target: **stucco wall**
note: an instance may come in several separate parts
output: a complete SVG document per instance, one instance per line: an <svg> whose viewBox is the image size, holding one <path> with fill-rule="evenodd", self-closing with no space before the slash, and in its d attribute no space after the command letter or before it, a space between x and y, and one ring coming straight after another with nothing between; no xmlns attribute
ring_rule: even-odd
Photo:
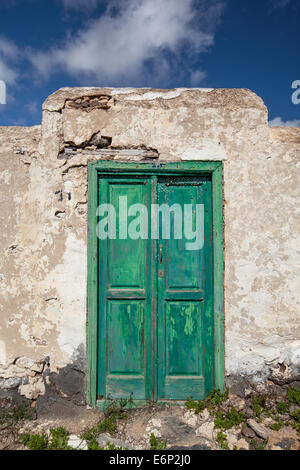
<svg viewBox="0 0 300 470"><path fill-rule="evenodd" d="M224 162L225 310L225 367L229 382L243 376L255 381L264 380L271 374L296 375L300 364L300 234L299 200L300 184L300 129L269 128L267 110L262 100L249 90L228 90L180 89L176 90L67 88L52 94L44 103L42 125L31 128L0 128L1 229L0 262L0 388L14 389L30 399L45 393L62 371L67 381L56 379L55 390L76 402L85 402L79 389L70 386L76 372L84 384L86 338L87 224L87 162L101 158L134 161L220 160Z"/></svg>

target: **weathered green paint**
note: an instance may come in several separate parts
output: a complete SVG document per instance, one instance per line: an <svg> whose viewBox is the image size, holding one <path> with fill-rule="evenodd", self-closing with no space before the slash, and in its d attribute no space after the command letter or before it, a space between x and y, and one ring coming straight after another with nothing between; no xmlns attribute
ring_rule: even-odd
<svg viewBox="0 0 300 470"><path fill-rule="evenodd" d="M166 164L133 164L101 161L89 164L89 270L88 309L89 404L104 407L105 399L97 402L97 395L103 397L125 397L131 394L138 404L146 403L149 399L163 401L167 399L182 400L190 396L201 399L214 387L224 389L223 271L222 166L220 162L190 162ZM128 202L155 203L168 193L172 201L183 204L191 201L205 204L205 249L198 252L185 252L184 264L179 244L185 241L170 239L166 245L166 240L112 240L98 242L96 235L96 207L101 202L109 202L125 192L128 197ZM167 260L168 254L172 253L163 277L158 274L161 253L160 244L163 248L162 259Z"/></svg>
<svg viewBox="0 0 300 470"><path fill-rule="evenodd" d="M223 252L224 248L223 243L223 185L222 187L223 168L220 164L212 173L213 203L213 271L214 275L213 279L214 283L214 299L213 303L214 319L214 384L216 389L224 390L224 371L225 367L224 362L224 296L223 283L224 269Z"/></svg>
<svg viewBox="0 0 300 470"><path fill-rule="evenodd" d="M89 173L88 188L89 192L88 207L88 312L87 335L88 369L88 401L91 405L95 405L97 399L96 395L97 389L97 357L98 349L97 345L98 305L98 247L96 233L96 211L98 204L98 189L97 185L98 179L98 175L92 166L89 166Z"/></svg>
<svg viewBox="0 0 300 470"><path fill-rule="evenodd" d="M171 216L171 228L170 239L164 239L160 223L160 255L158 261L158 269L163 274L158 280L158 374L158 398L182 400L191 396L197 399L203 399L206 393L213 388L213 316L210 306L212 302L212 256L211 181L208 177L184 178L173 176L158 182L158 202L160 206L166 204L171 207L179 204L184 214L184 205L192 204L193 212L191 219L193 231L196 227L196 204L203 204L205 209L204 220L204 244L201 250L186 250L186 243L192 243L183 235L182 239L175 239L174 228L181 223L183 232L183 222Z"/></svg>

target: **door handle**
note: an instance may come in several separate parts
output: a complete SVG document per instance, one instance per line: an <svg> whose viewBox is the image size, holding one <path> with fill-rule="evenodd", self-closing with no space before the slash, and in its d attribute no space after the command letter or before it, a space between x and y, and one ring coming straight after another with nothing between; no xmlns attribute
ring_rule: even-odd
<svg viewBox="0 0 300 470"><path fill-rule="evenodd" d="M162 264L163 258L163 254L162 250L163 248L161 243L160 248L160 256L159 254L160 260L160 264Z"/></svg>

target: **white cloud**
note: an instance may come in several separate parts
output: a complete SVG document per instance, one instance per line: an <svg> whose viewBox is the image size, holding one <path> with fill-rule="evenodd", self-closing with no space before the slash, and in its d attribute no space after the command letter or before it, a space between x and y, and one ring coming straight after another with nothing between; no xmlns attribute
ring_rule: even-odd
<svg viewBox="0 0 300 470"><path fill-rule="evenodd" d="M293 3L294 5L295 3L295 1L298 2L298 0L269 0L270 9L269 12L270 13L274 12L274 10L278 10L286 8L288 6Z"/></svg>
<svg viewBox="0 0 300 470"><path fill-rule="evenodd" d="M15 70L7 65L5 61L0 57L0 80L1 80L8 84L12 84L16 81L17 77L17 74Z"/></svg>
<svg viewBox="0 0 300 470"><path fill-rule="evenodd" d="M99 0L60 0L63 4L63 5L66 10L70 9L77 10L87 10L89 11L95 8L99 2Z"/></svg>
<svg viewBox="0 0 300 470"><path fill-rule="evenodd" d="M45 78L59 69L79 78L86 77L108 82L116 80L120 83L132 79L136 82L144 75L146 69L151 65L153 77L170 75L174 61L178 66L179 52L186 56L198 54L208 49L214 43L214 30L220 18L222 10L222 0L216 0L163 0L121 0L109 2L106 12L99 18L88 23L86 27L67 39L64 44L47 51L36 52L31 54L31 62ZM197 71L198 79L201 78L201 71Z"/></svg>
<svg viewBox="0 0 300 470"><path fill-rule="evenodd" d="M19 53L18 49L13 42L9 40L2 36L0 36L0 80L2 80L8 84L12 84L16 81L18 74L15 68L15 63L19 57Z"/></svg>
<svg viewBox="0 0 300 470"><path fill-rule="evenodd" d="M199 84L203 81L206 76L206 73L200 70L196 70L191 73L190 82L192 86L199 86Z"/></svg>
<svg viewBox="0 0 300 470"><path fill-rule="evenodd" d="M274 8L285 8L290 2L290 0L271 0L271 2Z"/></svg>
<svg viewBox="0 0 300 470"><path fill-rule="evenodd" d="M11 41L2 36L0 36L0 53L1 53L7 57L10 58L16 58L18 55L18 50L15 44Z"/></svg>
<svg viewBox="0 0 300 470"><path fill-rule="evenodd" d="M34 101L25 105L25 107L31 114L35 114L40 111L40 104L38 102Z"/></svg>
<svg viewBox="0 0 300 470"><path fill-rule="evenodd" d="M269 121L269 126L274 127L274 126L281 127L300 127L300 119L298 120L283 121L281 117L275 117L273 120Z"/></svg>

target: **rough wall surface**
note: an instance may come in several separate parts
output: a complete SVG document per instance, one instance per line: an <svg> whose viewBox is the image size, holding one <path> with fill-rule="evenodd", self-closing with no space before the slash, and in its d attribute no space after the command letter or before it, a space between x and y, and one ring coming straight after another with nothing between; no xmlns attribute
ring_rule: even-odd
<svg viewBox="0 0 300 470"><path fill-rule="evenodd" d="M87 254L87 165L90 160L115 159L126 161L143 161L218 160L224 163L225 309L225 366L229 384L241 376L255 382L278 376L287 377L297 375L300 367L300 239L299 195L300 191L300 129L268 128L267 110L261 99L249 90L228 90L180 89L176 90L64 88L51 95L44 104L42 125L31 128L0 128L1 227L0 284L0 389L17 391L28 399L50 396L53 402L59 397L81 405L85 400L85 382Z"/></svg>

